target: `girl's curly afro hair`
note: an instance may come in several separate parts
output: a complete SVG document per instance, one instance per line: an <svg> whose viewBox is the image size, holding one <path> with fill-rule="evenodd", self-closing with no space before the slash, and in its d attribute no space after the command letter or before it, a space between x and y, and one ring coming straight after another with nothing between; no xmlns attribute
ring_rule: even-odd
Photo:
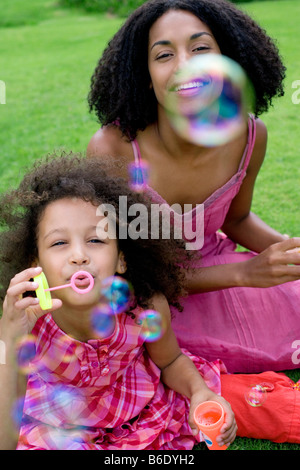
<svg viewBox="0 0 300 470"><path fill-rule="evenodd" d="M136 218L121 210L120 196L126 196L128 208L138 203L147 209L147 234L151 233L151 201L143 195L131 191L124 179L110 176L109 162L104 162L97 159L88 159L72 154L64 154L59 156L53 155L35 163L34 167L27 173L17 189L3 194L0 198L0 298L3 300L11 278L17 273L29 267L38 256L37 241L39 220L48 204L59 199L76 197L94 204L96 209L100 204L110 204L115 208L116 222L116 236L119 249L123 252L127 266L127 270L123 277L132 284L137 304L144 308L149 308L151 298L158 293L164 294L170 304L182 310L177 300L185 293L185 279L183 267L188 254L185 250L183 241L175 239L154 239L148 236L135 239L129 236L119 239L118 232L121 226L124 235L124 226L128 228Z"/></svg>
<svg viewBox="0 0 300 470"><path fill-rule="evenodd" d="M149 30L156 20L169 10L183 10L194 14L210 28L218 44L222 54L231 58L241 65L248 75L254 86L256 97L255 116L267 111L272 102L272 98L276 96L282 96L284 92L282 83L285 76L285 68L282 62L276 45L261 27L247 15L227 0L150 0L141 6L131 15L109 43L98 63L91 80L91 87L88 99L90 111L94 110L100 122L104 125L117 122L123 134L130 139L134 139L138 131L144 129L150 124L157 120L157 103L153 90L149 88L150 78L148 70L148 46Z"/></svg>

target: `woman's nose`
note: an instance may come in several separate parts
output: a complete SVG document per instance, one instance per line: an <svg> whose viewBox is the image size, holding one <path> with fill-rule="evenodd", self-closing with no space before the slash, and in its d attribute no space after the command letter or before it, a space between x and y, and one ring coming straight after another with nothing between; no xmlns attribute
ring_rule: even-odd
<svg viewBox="0 0 300 470"><path fill-rule="evenodd" d="M191 57L188 51L184 49L185 50L182 50L178 53L177 68L178 69L184 66L185 64Z"/></svg>

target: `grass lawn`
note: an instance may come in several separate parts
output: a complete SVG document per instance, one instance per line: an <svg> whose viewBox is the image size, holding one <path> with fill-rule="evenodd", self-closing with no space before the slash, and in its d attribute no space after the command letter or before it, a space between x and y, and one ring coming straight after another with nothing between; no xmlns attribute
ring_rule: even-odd
<svg viewBox="0 0 300 470"><path fill-rule="evenodd" d="M62 149L84 152L91 136L99 126L94 116L89 114L86 99L89 89L90 77L105 45L124 20L96 14L86 14L81 11L60 8L51 0L9 0L0 0L0 34L0 78L5 84L6 104L0 104L0 175L0 192L18 183L26 167L45 154ZM300 106L292 103L292 96L295 91L292 87L293 82L300 79L300 33L299 28L300 0L284 0L241 4L277 41L288 70L285 84L286 92L284 97L274 101L274 106L263 118L269 128L269 142L267 156L258 179L254 196L253 209L261 218L278 230L293 236L300 235L299 211L300 203L299 183L300 179L299 150L300 146L299 120ZM230 450L255 450L300 449L300 446L237 438ZM288 374L296 380L300 377L299 371ZM207 449L202 443L197 449Z"/></svg>

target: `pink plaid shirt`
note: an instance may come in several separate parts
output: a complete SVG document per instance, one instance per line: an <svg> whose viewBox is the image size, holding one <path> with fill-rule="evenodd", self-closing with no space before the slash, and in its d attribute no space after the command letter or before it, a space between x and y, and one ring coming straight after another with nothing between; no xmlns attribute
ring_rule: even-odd
<svg viewBox="0 0 300 470"><path fill-rule="evenodd" d="M33 331L36 338L36 356L32 363L28 382L18 446L18 450L32 449L41 450L132 450L190 450L200 438L192 436L188 423L189 403L187 399L165 386L160 380L160 371L147 354L141 334L141 326L126 313L117 316L115 329L111 336L103 340L93 339L85 343L80 342L65 334L56 324L50 314L45 315L37 323ZM219 361L210 363L183 350L193 361L209 387L220 394L220 372L226 372L225 366Z"/></svg>

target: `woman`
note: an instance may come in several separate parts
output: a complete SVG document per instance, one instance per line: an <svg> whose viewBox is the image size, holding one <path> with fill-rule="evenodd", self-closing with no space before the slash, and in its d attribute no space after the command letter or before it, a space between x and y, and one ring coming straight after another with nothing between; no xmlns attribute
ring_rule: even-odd
<svg viewBox="0 0 300 470"><path fill-rule="evenodd" d="M165 202L169 205L204 204L204 245L201 251L201 265L189 278L189 297L183 300L184 314L179 317L174 309L173 326L181 345L211 360L221 357L230 372L255 372L295 368L293 344L300 338L300 311L298 305L300 290L300 254L294 249L300 246L300 238L290 239L268 226L250 211L255 181L265 156L268 130L257 116L268 109L274 97L283 95L284 66L273 42L255 22L229 2L222 0L150 0L135 11L108 45L94 73L89 97L90 109L95 111L103 126L92 138L88 147L88 156L123 156L126 163L143 160L149 163L151 170L148 189L154 201ZM168 82L178 68L193 56L210 52L228 56L243 67L253 84L256 95L255 117L249 117L248 128L244 133L227 144L209 148L196 145L177 135L170 124L164 105ZM251 251L242 253L235 252L236 242ZM188 215L194 217L194 209Z"/></svg>

